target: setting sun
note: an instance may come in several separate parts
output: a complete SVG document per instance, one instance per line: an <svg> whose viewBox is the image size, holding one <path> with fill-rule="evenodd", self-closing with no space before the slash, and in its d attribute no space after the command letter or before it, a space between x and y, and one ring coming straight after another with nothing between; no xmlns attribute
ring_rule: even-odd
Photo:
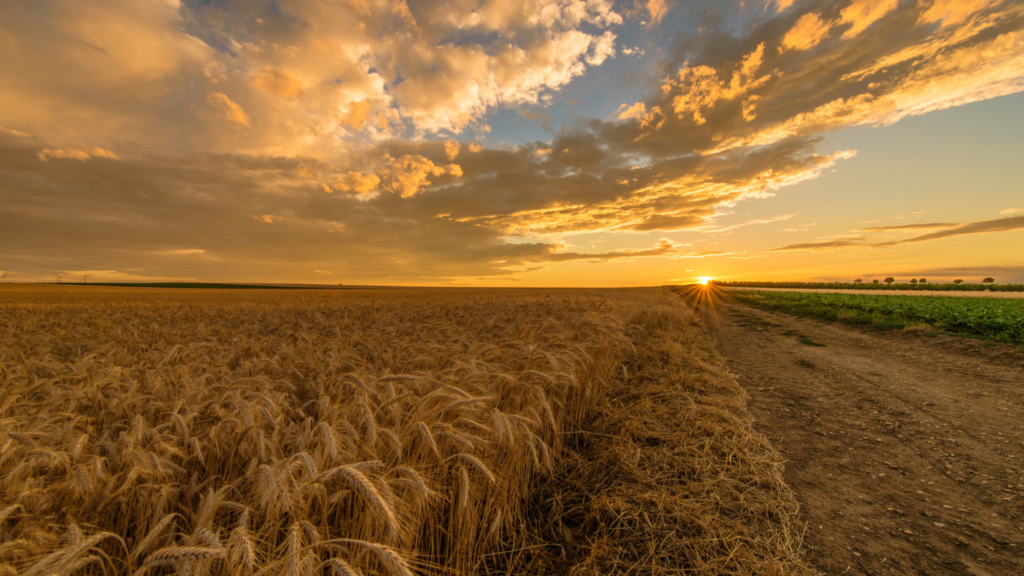
<svg viewBox="0 0 1024 576"><path fill-rule="evenodd" d="M714 278L708 277L698 277L698 282L703 285L707 285Z"/></svg>

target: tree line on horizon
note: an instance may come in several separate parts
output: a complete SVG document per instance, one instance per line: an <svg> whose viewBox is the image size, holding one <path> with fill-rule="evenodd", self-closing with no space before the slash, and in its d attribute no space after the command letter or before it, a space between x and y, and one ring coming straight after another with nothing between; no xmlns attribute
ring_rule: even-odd
<svg viewBox="0 0 1024 576"><path fill-rule="evenodd" d="M996 284L994 278L986 277L979 283L966 283L961 278L945 283L930 283L927 278L913 278L906 282L898 282L892 276L881 280L876 279L866 282L859 278L851 282L789 282L767 281L724 281L712 280L714 284L721 286L760 288L788 288L795 289L800 288L813 289L817 288L846 289L857 289L870 290L875 289L898 290L962 291L1024 292L1024 284Z"/></svg>

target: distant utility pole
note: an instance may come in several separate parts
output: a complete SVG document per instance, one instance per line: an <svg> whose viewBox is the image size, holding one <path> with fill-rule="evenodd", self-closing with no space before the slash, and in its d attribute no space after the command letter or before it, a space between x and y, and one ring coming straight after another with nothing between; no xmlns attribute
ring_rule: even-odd
<svg viewBox="0 0 1024 576"><path fill-rule="evenodd" d="M61 283L61 279L67 274L63 275L53 274L56 278L57 279L57 283L59 284Z"/></svg>
<svg viewBox="0 0 1024 576"><path fill-rule="evenodd" d="M82 282L87 284L88 280L91 276L90 274L83 274L82 276L83 280L84 281Z"/></svg>

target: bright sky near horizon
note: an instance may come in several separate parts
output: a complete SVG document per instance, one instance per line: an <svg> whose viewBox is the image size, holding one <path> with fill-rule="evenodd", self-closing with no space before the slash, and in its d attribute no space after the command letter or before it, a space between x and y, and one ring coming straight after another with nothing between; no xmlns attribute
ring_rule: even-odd
<svg viewBox="0 0 1024 576"><path fill-rule="evenodd" d="M602 0L10 0L0 21L0 265L15 281L50 280L55 273L101 281L241 281L349 284L513 286L620 286L694 282L698 279L845 280L886 276L1024 282L1024 4L1015 0L773 0L766 1Z"/></svg>

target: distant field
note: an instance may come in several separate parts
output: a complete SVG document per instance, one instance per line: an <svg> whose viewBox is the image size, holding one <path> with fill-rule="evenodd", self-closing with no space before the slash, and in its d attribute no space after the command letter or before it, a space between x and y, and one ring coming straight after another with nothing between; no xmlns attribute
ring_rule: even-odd
<svg viewBox="0 0 1024 576"><path fill-rule="evenodd" d="M786 289L833 289L856 290L899 290L920 291L981 292L985 291L1000 292L1024 292L1024 284L982 284L924 283L912 284L908 283L876 284L869 282L865 283L815 282L724 282L714 281L715 285L726 287L769 288Z"/></svg>
<svg viewBox="0 0 1024 576"><path fill-rule="evenodd" d="M727 291L760 291L769 292L774 291L804 293L826 293L864 295L891 295L921 297L972 298L973 299L983 298L1008 299L1024 299L1024 292L998 291L994 292L986 291L947 291L915 290L876 290L868 291L852 289L834 288L753 288L733 286L725 286L715 285L716 288Z"/></svg>
<svg viewBox="0 0 1024 576"><path fill-rule="evenodd" d="M770 445L751 431L743 394L716 357L702 327L679 300L663 290L236 290L14 285L0 288L0 574L91 574L344 575L612 573L625 563L649 566L646 574L806 573L798 557L800 532L792 524L797 508Z"/></svg>
<svg viewBox="0 0 1024 576"><path fill-rule="evenodd" d="M741 302L765 309L781 311L803 316L813 316L858 325L867 325L885 329L902 328L915 325L927 325L943 331L974 335L1017 344L1024 344L1024 300L1019 299L931 297L861 294L841 294L818 292L803 292L735 290L728 292L729 296Z"/></svg>

